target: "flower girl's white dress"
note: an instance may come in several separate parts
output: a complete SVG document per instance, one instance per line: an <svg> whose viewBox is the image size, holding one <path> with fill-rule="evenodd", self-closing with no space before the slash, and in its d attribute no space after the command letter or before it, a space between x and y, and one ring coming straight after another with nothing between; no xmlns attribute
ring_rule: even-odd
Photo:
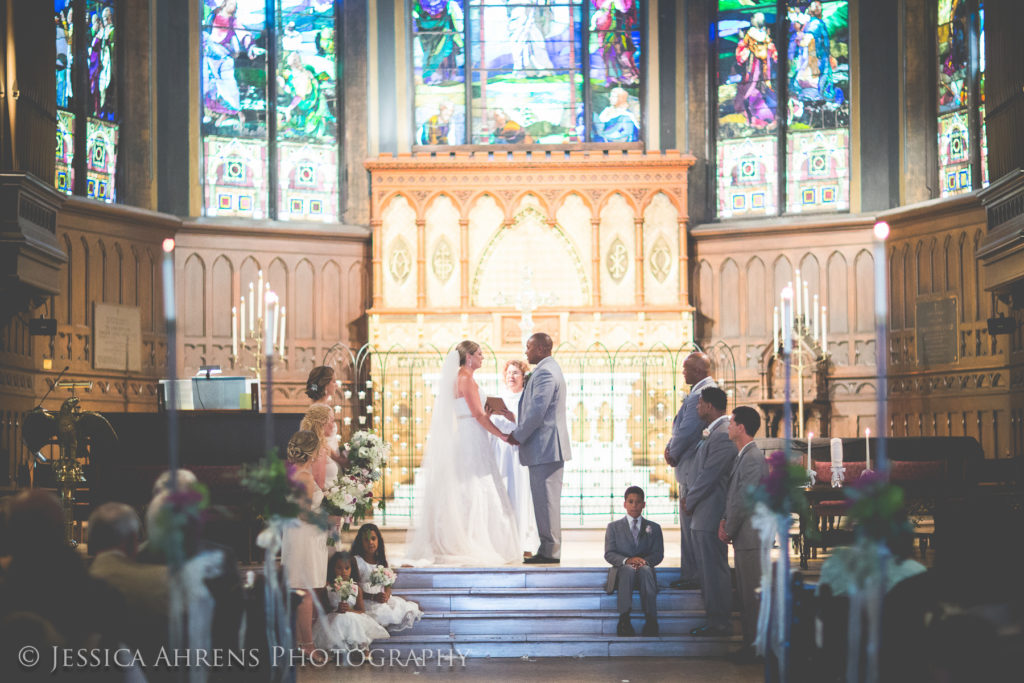
<svg viewBox="0 0 1024 683"><path fill-rule="evenodd" d="M380 586L370 586L370 575L375 566L368 563L361 557L356 556L359 574L359 586L363 591L366 614L373 618L380 625L386 627L391 631L400 631L410 628L423 617L423 613L416 603L394 595L385 603L374 602L373 596L381 591Z"/></svg>
<svg viewBox="0 0 1024 683"><path fill-rule="evenodd" d="M367 649L372 641L389 638L390 634L372 618L363 613L347 612L340 613L335 611L341 599L335 591L328 589L327 594L332 610L324 615L315 622L313 629L313 641L317 649L347 651ZM349 604L354 606L357 592L349 598Z"/></svg>

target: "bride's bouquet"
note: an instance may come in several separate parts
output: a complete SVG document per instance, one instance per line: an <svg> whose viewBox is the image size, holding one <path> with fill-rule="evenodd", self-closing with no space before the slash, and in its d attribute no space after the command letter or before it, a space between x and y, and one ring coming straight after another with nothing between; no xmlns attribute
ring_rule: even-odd
<svg viewBox="0 0 1024 683"><path fill-rule="evenodd" d="M387 463L390 447L375 433L368 431L358 431L353 434L351 439L345 446L345 453L348 459L350 474L367 478L371 481L376 481L381 478L383 469Z"/></svg>
<svg viewBox="0 0 1024 683"><path fill-rule="evenodd" d="M358 591L356 582L352 579L345 579L341 577L336 577L330 589L338 598L340 603L347 603L351 606L355 606L356 602L357 591Z"/></svg>
<svg viewBox="0 0 1024 683"><path fill-rule="evenodd" d="M382 565L377 565L370 571L369 582L370 587L375 588L374 593L379 593L391 586L397 581L397 574L391 569Z"/></svg>
<svg viewBox="0 0 1024 683"><path fill-rule="evenodd" d="M345 527L364 518L372 510L373 500L372 482L359 477L348 474L342 474L325 489L323 502L321 506L330 515L345 518Z"/></svg>

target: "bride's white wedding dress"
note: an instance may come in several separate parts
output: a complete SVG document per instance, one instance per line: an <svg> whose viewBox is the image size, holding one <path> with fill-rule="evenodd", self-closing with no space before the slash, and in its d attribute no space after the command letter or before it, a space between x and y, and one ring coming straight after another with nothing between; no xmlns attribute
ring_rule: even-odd
<svg viewBox="0 0 1024 683"><path fill-rule="evenodd" d="M453 350L447 357L442 371L424 458L419 474L422 485L419 508L414 511L412 528L408 531L405 559L409 564L480 565L500 565L522 561L522 553L513 510L493 456L488 432L473 417L464 397L455 398L459 354Z"/></svg>

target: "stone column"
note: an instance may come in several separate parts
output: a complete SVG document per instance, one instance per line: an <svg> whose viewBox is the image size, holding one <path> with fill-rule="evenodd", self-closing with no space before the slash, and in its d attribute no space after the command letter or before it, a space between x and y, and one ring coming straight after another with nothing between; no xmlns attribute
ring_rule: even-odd
<svg viewBox="0 0 1024 683"><path fill-rule="evenodd" d="M593 297L592 305L595 307L601 307L601 258L600 235L600 217L591 218L592 234L592 267L593 289Z"/></svg>
<svg viewBox="0 0 1024 683"><path fill-rule="evenodd" d="M460 283L460 307L464 310L469 308L469 220L466 218L460 218L459 222L460 230L460 246L459 261Z"/></svg>
<svg viewBox="0 0 1024 683"><path fill-rule="evenodd" d="M642 216L634 217L634 226L635 236L634 240L635 246L635 302L638 307L643 307L645 302L644 273L644 248L643 230L644 220Z"/></svg>
<svg viewBox="0 0 1024 683"><path fill-rule="evenodd" d="M425 219L421 218L417 218L415 222L417 235L417 307L422 311L426 305L426 255L425 232Z"/></svg>
<svg viewBox="0 0 1024 683"><path fill-rule="evenodd" d="M382 219L378 218L372 218L370 222L372 234L372 262L373 284L372 307L378 310L383 304L383 242Z"/></svg>

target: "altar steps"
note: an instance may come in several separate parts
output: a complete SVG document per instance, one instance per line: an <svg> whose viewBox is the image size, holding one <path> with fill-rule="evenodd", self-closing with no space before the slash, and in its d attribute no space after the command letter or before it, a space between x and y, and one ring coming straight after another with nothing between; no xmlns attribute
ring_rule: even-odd
<svg viewBox="0 0 1024 683"><path fill-rule="evenodd" d="M469 657L550 657L669 656L696 657L719 656L739 647L740 637L699 638L688 635L690 630L705 623L700 592L669 589L666 583L679 575L669 567L659 576L659 638L616 636L617 621L616 596L604 592L607 567L514 567L492 568L401 568L394 593L418 603L426 615L411 629L397 633L374 646L406 653L455 649ZM644 622L638 594L633 595L632 622L639 635ZM733 628L738 634L738 621Z"/></svg>

